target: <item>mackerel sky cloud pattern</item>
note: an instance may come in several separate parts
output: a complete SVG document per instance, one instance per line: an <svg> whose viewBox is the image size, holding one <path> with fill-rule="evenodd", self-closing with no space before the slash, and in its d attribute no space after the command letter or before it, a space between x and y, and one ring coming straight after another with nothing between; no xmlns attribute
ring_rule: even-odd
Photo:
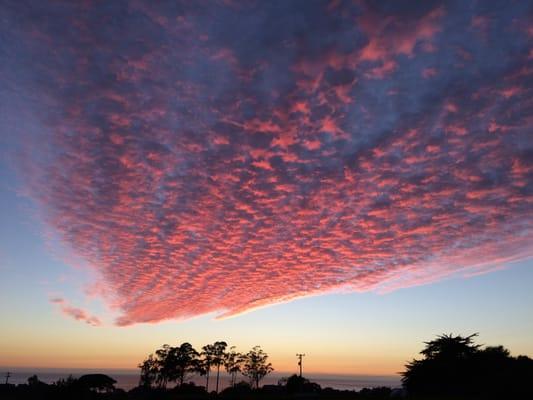
<svg viewBox="0 0 533 400"><path fill-rule="evenodd" d="M97 267L106 299L120 310L119 326L215 312L224 317L269 304L333 290L390 290L439 279L453 274L476 275L506 262L532 257L533 185L533 3L529 1L386 1L382 2L314 1L25 2L20 0L3 2L2 38L2 103L19 115L30 112L40 125L22 134L22 170L31 196L38 203L47 222L73 251Z"/></svg>

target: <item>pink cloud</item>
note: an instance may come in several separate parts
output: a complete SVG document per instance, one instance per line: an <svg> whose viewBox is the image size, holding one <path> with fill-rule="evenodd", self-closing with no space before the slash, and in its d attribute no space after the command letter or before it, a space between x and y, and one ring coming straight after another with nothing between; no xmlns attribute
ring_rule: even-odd
<svg viewBox="0 0 533 400"><path fill-rule="evenodd" d="M393 72L397 66L397 56L401 55L410 57L414 55L416 46L420 44L422 49L427 52L436 52L436 47L432 41L435 35L441 31L440 22L445 13L444 8L440 7L430 11L424 16L413 21L405 20L391 16L385 18L370 11L362 14L358 21L362 29L369 36L369 42L361 51L358 57L358 62L366 61L381 62L380 66L374 67L368 72L369 76L382 79Z"/></svg>
<svg viewBox="0 0 533 400"><path fill-rule="evenodd" d="M67 303L67 301L62 298L53 298L49 300L55 304L59 306L62 313L67 316L72 318L78 321L82 321L90 325L95 326L101 326L102 324L99 318L90 314L84 310L79 308L73 307Z"/></svg>
<svg viewBox="0 0 533 400"><path fill-rule="evenodd" d="M490 45L480 40L468 23L463 28L454 9L414 3L409 13L395 13L377 3L361 3L355 11L339 2L334 11L313 2L299 26L267 5L251 9L245 19L238 9L220 10L218 3L173 16L173 10L137 5L130 10L136 21L152 21L130 26L128 18L103 30L90 12L80 13L75 37L61 35L43 24L34 53L44 47L47 62L36 62L36 80L46 86L31 93L43 105L41 137L23 142L22 175L48 226L58 233L66 246L98 271L99 279L87 292L104 299L120 313L116 324L123 325L214 313L229 316L274 303L335 290L386 290L493 270L493 265L531 257L532 209L531 119L527 114L532 70L524 67L529 53L507 48L507 43L523 43L521 35ZM99 319L56 298L62 313L96 326ZM243 23L250 20L262 28L243 35ZM276 31L267 29L273 16L282 19ZM216 17L221 12L234 17L232 25ZM457 37L470 46L464 50L451 40ZM50 51L49 43L61 42L61 51ZM102 40L100 33L126 41ZM519 30L505 34L526 35Z"/></svg>

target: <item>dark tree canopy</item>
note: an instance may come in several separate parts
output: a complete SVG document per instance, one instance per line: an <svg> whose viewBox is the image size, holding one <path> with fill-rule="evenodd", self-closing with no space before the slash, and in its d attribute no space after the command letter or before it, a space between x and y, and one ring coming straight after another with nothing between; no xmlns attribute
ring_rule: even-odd
<svg viewBox="0 0 533 400"><path fill-rule="evenodd" d="M164 388L171 382L176 382L181 386L189 374L199 372L200 366L199 354L190 343L185 342L175 348L167 344L163 345L160 349L156 350L155 355L151 354L141 363L137 366L141 369L140 386L151 387L155 382L159 387Z"/></svg>
<svg viewBox="0 0 533 400"><path fill-rule="evenodd" d="M420 353L425 356L426 359L462 359L470 357L478 350L480 346L474 344L474 338L479 335L476 333L466 337L447 335L445 334L437 337L437 339L427 342L425 342L426 346Z"/></svg>
<svg viewBox="0 0 533 400"><path fill-rule="evenodd" d="M184 381L188 374L195 373L198 369L198 361L199 353L195 350L191 344L186 342L187 343L183 343L178 347L172 348L171 357L172 360L171 364L174 369L175 373L174 378L179 381L180 385L183 385Z"/></svg>
<svg viewBox="0 0 533 400"><path fill-rule="evenodd" d="M202 347L202 350L200 354L201 358L198 363L198 372L202 375L206 375L206 391L209 391L209 384L210 372L213 364L214 352L214 348L212 344L209 344Z"/></svg>
<svg viewBox="0 0 533 400"><path fill-rule="evenodd" d="M140 364L138 366L141 370L140 380L139 385L145 387L151 387L157 380L159 372L159 367L158 360L151 354Z"/></svg>
<svg viewBox="0 0 533 400"><path fill-rule="evenodd" d="M288 393L296 393L300 392L309 393L320 392L321 388L319 384L310 381L310 380L295 374L294 374L286 378L282 378L278 384L284 385Z"/></svg>
<svg viewBox="0 0 533 400"><path fill-rule="evenodd" d="M502 346L489 346L484 348L474 343L475 334L467 337L450 335L440 335L434 340L425 343L426 347L420 353L425 357L420 360L414 360L407 364L402 380L404 388L411 394L436 395L452 395L494 397L514 395L521 396L533 393L531 389L525 382L533 382L533 360L524 356L512 357L509 351Z"/></svg>
<svg viewBox="0 0 533 400"><path fill-rule="evenodd" d="M252 384L257 388L259 388L259 382L268 374L273 371L272 365L267 362L269 356L258 346L256 346L246 354L242 374L249 378Z"/></svg>
<svg viewBox="0 0 533 400"><path fill-rule="evenodd" d="M93 390L102 391L106 392L115 390L114 384L115 385L117 381L107 375L103 374L86 374L88 375L83 375L78 379L78 383L82 386L86 387Z"/></svg>
<svg viewBox="0 0 533 400"><path fill-rule="evenodd" d="M213 344L213 357L212 361L217 370L216 383L216 391L218 394L219 388L219 382L220 368L223 364L226 356L226 352L227 344L225 341L218 341Z"/></svg>
<svg viewBox="0 0 533 400"><path fill-rule="evenodd" d="M224 361L224 365L227 373L229 373L231 378L230 383L233 388L236 384L237 374L241 372L243 364L245 360L245 356L237 351L233 345L226 354Z"/></svg>

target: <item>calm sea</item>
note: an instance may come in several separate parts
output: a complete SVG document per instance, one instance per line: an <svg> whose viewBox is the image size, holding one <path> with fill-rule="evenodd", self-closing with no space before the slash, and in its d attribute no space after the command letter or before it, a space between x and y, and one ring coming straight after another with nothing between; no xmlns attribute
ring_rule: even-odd
<svg viewBox="0 0 533 400"><path fill-rule="evenodd" d="M70 370L56 369L4 369L0 370L0 379L3 384L5 381L5 373L10 370L11 376L8 382L16 384L27 382L28 377L36 374L42 382L52 383L62 378L66 378L71 374L75 377L90 373L104 373L114 378L117 382L116 386L123 389L128 390L138 385L139 377L139 370L108 370L74 369ZM366 388L385 386L394 388L401 386L400 377L396 376L343 375L317 374L305 375L310 380L319 384L324 388L329 387L341 390L359 390L366 387ZM269 375L262 382L262 384L277 384L279 379L290 375L290 373L283 373L277 372ZM225 374L221 374L219 386L222 389L229 385L229 377ZM204 385L206 379L202 377L193 376L186 381L191 381L198 385ZM214 380L212 376L210 380L210 389L214 389Z"/></svg>

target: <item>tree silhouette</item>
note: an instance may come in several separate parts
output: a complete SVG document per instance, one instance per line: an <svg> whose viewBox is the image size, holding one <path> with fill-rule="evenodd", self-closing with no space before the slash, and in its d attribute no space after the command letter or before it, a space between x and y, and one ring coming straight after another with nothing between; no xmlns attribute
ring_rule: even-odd
<svg viewBox="0 0 533 400"><path fill-rule="evenodd" d="M243 375L249 378L252 385L255 385L256 389L259 388L259 382L268 374L273 371L272 365L269 363L267 363L268 355L258 346L256 346L246 354L242 371Z"/></svg>
<svg viewBox="0 0 533 400"><path fill-rule="evenodd" d="M433 393L456 394L468 392L467 386L471 383L466 370L471 368L469 364L471 358L478 350L479 346L474 344L473 340L478 334L474 334L466 337L449 335L440 335L435 339L425 343L426 347L420 352L425 358L421 360L414 360L406 365L406 370L403 374L402 382L404 386L409 392L418 393Z"/></svg>
<svg viewBox="0 0 533 400"><path fill-rule="evenodd" d="M37 375L31 375L27 380L29 386L33 386L38 385L40 381L39 380Z"/></svg>
<svg viewBox="0 0 533 400"><path fill-rule="evenodd" d="M173 348L170 354L171 364L173 368L173 377L178 381L180 386L183 385L185 379L187 375L193 373L197 372L198 368L198 360L199 354L193 347L190 343L186 342L177 347Z"/></svg>
<svg viewBox="0 0 533 400"><path fill-rule="evenodd" d="M167 344L163 345L160 349L156 350L155 355L151 355L140 364L138 366L141 370L140 385L149 387L155 382L160 388L165 388L169 382L177 382L181 386L188 374L198 372L199 354L190 343L183 343L177 347L172 347Z"/></svg>
<svg viewBox="0 0 533 400"><path fill-rule="evenodd" d="M150 354L147 359L137 366L141 369L141 373L139 385L146 387L151 387L156 381L158 377L159 372L159 368L157 359L155 358L153 354Z"/></svg>
<svg viewBox="0 0 533 400"><path fill-rule="evenodd" d="M216 384L216 393L218 393L219 385L219 381L220 367L223 363L225 358L225 351L227 347L227 343L223 341L218 341L213 344L213 365L215 365L217 369Z"/></svg>
<svg viewBox="0 0 533 400"><path fill-rule="evenodd" d="M214 345L209 344L202 347L201 358L199 362L199 369L200 374L206 376L206 385L205 387L207 392L209 392L209 381L211 365L213 364L214 351Z"/></svg>
<svg viewBox="0 0 533 400"><path fill-rule="evenodd" d="M294 374L289 377L280 379L277 385L284 385L288 393L292 393L305 392L310 393L315 392L319 392L321 389L320 385L309 380L303 377L296 374Z"/></svg>
<svg viewBox="0 0 533 400"><path fill-rule="evenodd" d="M172 348L168 344L164 344L160 349L156 350L155 355L155 363L157 366L158 373L156 378L156 382L159 387L166 388L168 382L173 380L173 367L171 363L171 359L170 354Z"/></svg>
<svg viewBox="0 0 533 400"><path fill-rule="evenodd" d="M474 345L474 338L478 336L478 332L466 337L449 335L444 334L439 336L434 340L427 342L423 342L426 344L426 348L420 352L428 359L456 359L467 358L475 354L481 345Z"/></svg>
<svg viewBox="0 0 533 400"><path fill-rule="evenodd" d="M231 346L229 352L227 352L224 360L224 364L226 371L230 374L231 378L231 386L235 388L237 373L241 372L242 366L245 360L244 355L240 353L235 350L235 346Z"/></svg>
<svg viewBox="0 0 533 400"><path fill-rule="evenodd" d="M531 391L524 382L533 381L533 360L524 356L512 357L507 349L501 346L492 346L481 349L482 347L473 343L477 333L466 337L449 335L438 336L435 340L425 343L426 347L420 353L425 357L420 360L414 360L407 364L402 380L404 388L411 394L420 395L443 395L491 398L492 397L506 398L530 395Z"/></svg>
<svg viewBox="0 0 533 400"><path fill-rule="evenodd" d="M70 374L66 379L62 378L59 379L52 384L58 387L70 387L77 383L77 379L72 376L74 375Z"/></svg>
<svg viewBox="0 0 533 400"><path fill-rule="evenodd" d="M78 380L79 385L86 388L90 390L95 390L98 392L111 392L115 390L116 380L104 374L87 374L81 376Z"/></svg>

